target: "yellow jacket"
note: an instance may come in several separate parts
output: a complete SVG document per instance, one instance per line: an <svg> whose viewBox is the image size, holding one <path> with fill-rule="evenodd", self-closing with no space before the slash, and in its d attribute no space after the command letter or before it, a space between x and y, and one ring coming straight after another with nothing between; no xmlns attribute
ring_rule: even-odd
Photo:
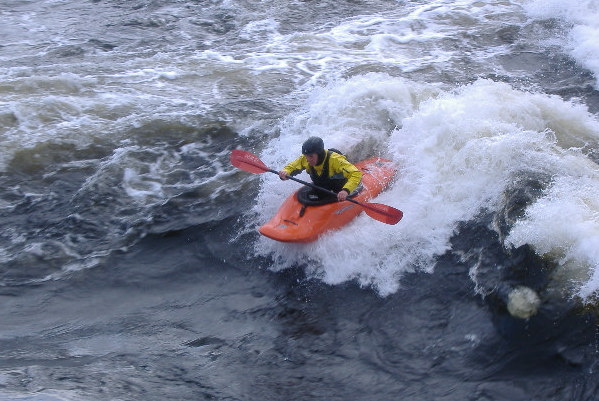
<svg viewBox="0 0 599 401"><path fill-rule="evenodd" d="M350 194L356 189L360 183L362 178L362 172L347 160L345 156L336 152L332 151L328 159L329 168L328 169L328 178L340 178L344 177L348 180L342 187ZM301 171L306 170L310 173L312 168L319 177L322 173L325 165L326 157L321 164L311 167L308 162L305 156L301 155L299 158L286 165L283 169L285 171L291 176L299 174Z"/></svg>

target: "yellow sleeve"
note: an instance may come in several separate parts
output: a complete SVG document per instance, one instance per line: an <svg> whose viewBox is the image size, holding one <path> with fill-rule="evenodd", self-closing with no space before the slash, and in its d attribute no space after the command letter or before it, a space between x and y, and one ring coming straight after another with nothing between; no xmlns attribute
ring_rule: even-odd
<svg viewBox="0 0 599 401"><path fill-rule="evenodd" d="M304 155L301 156L297 159L287 164L283 169L283 171L286 171L289 175L293 176L298 174L309 166L307 160Z"/></svg>
<svg viewBox="0 0 599 401"><path fill-rule="evenodd" d="M345 156L335 153L331 156L330 171L330 175L337 174L335 173L341 172L348 180L343 189L347 190L350 194L356 189L360 183L362 178L362 173L360 170L347 160Z"/></svg>

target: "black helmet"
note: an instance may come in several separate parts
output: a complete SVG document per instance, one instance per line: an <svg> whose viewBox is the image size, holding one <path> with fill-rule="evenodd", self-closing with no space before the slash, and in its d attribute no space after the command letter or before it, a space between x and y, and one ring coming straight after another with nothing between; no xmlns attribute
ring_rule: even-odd
<svg viewBox="0 0 599 401"><path fill-rule="evenodd" d="M324 150L324 144L323 140L319 137L312 136L305 141L302 146L302 152L304 155L314 153L316 153L320 155Z"/></svg>

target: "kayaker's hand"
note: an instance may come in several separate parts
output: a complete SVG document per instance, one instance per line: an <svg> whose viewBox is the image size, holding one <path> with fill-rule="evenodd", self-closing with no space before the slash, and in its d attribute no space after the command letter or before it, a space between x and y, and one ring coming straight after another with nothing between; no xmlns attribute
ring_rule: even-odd
<svg viewBox="0 0 599 401"><path fill-rule="evenodd" d="M287 180L288 178L288 173L286 171L282 170L281 169L278 174L281 180Z"/></svg>
<svg viewBox="0 0 599 401"><path fill-rule="evenodd" d="M337 197L338 201L342 201L346 200L346 199L349 194L344 188L343 190L339 191L337 195Z"/></svg>

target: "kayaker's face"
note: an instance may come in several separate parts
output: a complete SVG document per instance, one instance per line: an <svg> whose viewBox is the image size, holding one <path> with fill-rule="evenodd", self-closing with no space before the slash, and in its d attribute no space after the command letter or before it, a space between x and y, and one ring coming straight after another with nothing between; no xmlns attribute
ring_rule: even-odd
<svg viewBox="0 0 599 401"><path fill-rule="evenodd" d="M318 154L316 153L309 153L311 154L306 154L305 156L310 166L316 166L318 162Z"/></svg>

